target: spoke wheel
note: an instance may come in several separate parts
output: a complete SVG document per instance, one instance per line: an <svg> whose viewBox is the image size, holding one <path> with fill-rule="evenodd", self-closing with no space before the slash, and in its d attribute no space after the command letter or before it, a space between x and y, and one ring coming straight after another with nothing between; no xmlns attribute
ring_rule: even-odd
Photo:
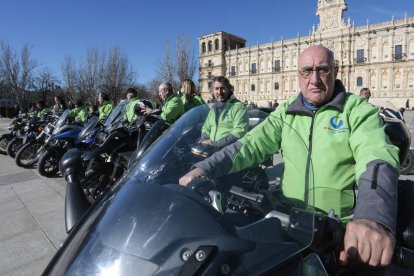
<svg viewBox="0 0 414 276"><path fill-rule="evenodd" d="M15 158L16 164L17 165L24 168L28 168L32 166L37 162L39 158L39 153L38 152L42 145L43 144L35 142L33 143L28 143L21 147L21 148L17 153Z"/></svg>

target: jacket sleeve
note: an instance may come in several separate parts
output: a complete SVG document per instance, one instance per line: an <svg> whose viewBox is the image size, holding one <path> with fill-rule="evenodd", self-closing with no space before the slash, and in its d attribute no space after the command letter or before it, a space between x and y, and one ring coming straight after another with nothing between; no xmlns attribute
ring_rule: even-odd
<svg viewBox="0 0 414 276"><path fill-rule="evenodd" d="M177 98L175 99L171 99L164 107L160 116L162 120L166 122L167 124L171 124L180 116L184 113L184 108L181 99Z"/></svg>
<svg viewBox="0 0 414 276"><path fill-rule="evenodd" d="M398 148L392 145L385 133L382 120L378 114L378 109L368 103L364 103L354 109L350 117L351 134L350 139L350 145L353 151L355 162L355 169L358 186L358 195L354 213L354 219L358 219L363 218L375 221L382 224L395 233L396 226L397 206L397 197L399 170Z"/></svg>

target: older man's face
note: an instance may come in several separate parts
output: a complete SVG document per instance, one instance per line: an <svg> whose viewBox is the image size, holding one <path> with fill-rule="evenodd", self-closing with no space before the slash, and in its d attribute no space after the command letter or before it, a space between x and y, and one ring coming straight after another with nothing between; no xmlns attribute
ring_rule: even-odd
<svg viewBox="0 0 414 276"><path fill-rule="evenodd" d="M220 102L224 102L230 95L231 92L225 84L218 81L215 81L213 84L213 94L216 100Z"/></svg>
<svg viewBox="0 0 414 276"><path fill-rule="evenodd" d="M322 47L314 46L303 51L300 55L298 60L299 74L299 85L305 99L309 102L316 105L321 105L329 101L333 93L337 73L337 69L334 65L334 60L328 56L328 50Z"/></svg>
<svg viewBox="0 0 414 276"><path fill-rule="evenodd" d="M165 101L169 95L168 90L165 86L159 86L158 92L159 96L163 102L164 101Z"/></svg>

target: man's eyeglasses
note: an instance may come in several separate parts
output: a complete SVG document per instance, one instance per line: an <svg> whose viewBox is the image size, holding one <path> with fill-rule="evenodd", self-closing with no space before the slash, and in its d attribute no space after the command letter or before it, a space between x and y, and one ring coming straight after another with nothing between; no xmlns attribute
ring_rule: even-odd
<svg viewBox="0 0 414 276"><path fill-rule="evenodd" d="M319 67L314 68L316 69L310 68L305 68L301 70L299 70L300 75L304 78L311 78L312 75L314 71L320 76L323 77L327 76L330 72L330 67L328 66L323 66Z"/></svg>

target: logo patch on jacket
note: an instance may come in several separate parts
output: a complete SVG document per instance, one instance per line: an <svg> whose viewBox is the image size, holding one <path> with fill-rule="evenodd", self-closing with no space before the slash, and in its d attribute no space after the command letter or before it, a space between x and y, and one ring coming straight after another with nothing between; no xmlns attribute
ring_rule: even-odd
<svg viewBox="0 0 414 276"><path fill-rule="evenodd" d="M344 126L344 121L338 116L334 116L330 118L329 123L329 125L324 128L330 131L330 132L334 134L339 133L346 132L350 129L349 128Z"/></svg>

